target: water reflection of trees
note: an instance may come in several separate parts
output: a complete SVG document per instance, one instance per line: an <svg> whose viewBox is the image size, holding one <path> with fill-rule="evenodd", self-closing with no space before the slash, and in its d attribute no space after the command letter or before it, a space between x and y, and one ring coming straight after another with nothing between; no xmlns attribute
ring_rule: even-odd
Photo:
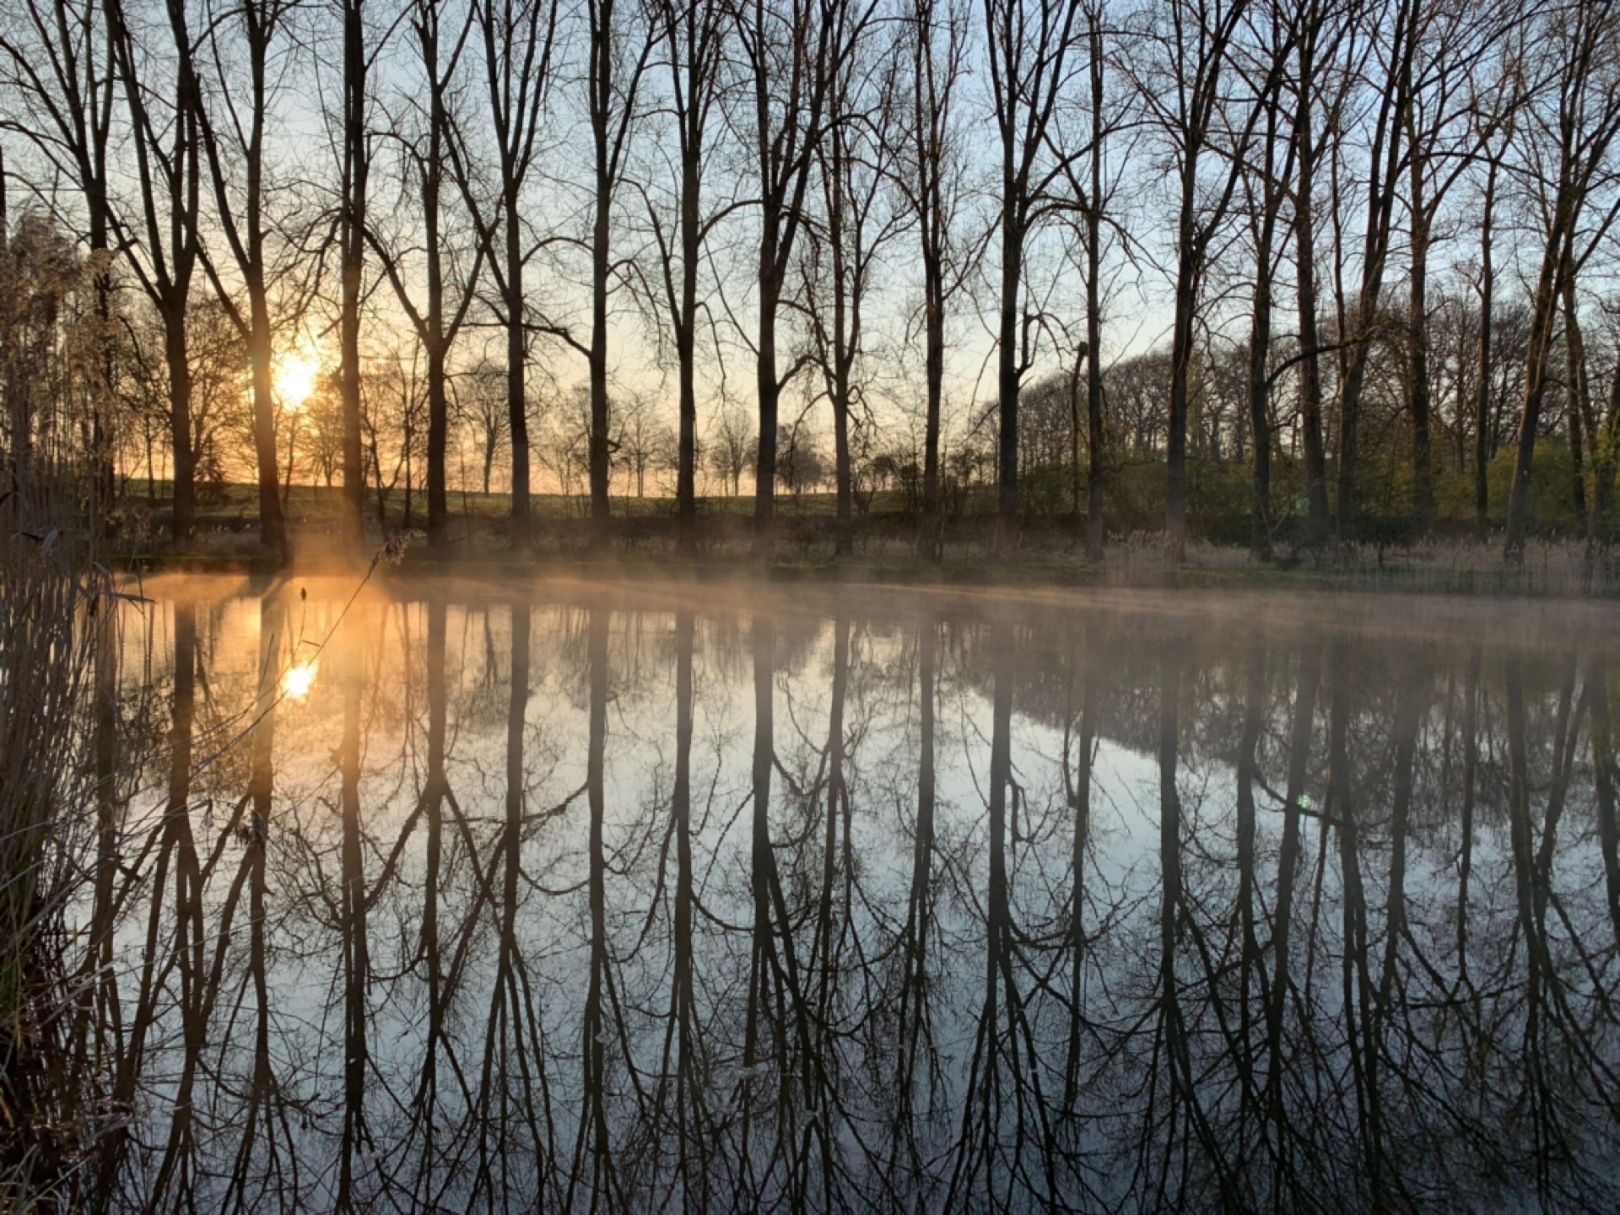
<svg viewBox="0 0 1620 1215"><path fill-rule="evenodd" d="M278 675L336 611L271 592L260 601L164 607L128 689L159 688L116 719L126 746L160 737L110 844L87 972L109 975L94 1012L121 1126L84 1186L114 1207L300 1209L1416 1209L1521 1199L1585 1210L1614 1205L1619 1109L1620 845L1608 666L1605 657L1267 634L1086 616L1065 622L756 614L752 619L547 603L362 602L342 621L307 703L285 696Z"/></svg>

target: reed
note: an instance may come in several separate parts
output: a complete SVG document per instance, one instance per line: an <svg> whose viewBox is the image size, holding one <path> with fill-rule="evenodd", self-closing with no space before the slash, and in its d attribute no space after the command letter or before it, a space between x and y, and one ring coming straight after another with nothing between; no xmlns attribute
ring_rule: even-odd
<svg viewBox="0 0 1620 1215"><path fill-rule="evenodd" d="M97 480L50 461L23 475L13 466L12 487L3 497L4 534L0 538L0 1180L0 1207L11 1210L71 1203L78 1176L94 1148L97 1058L81 1047L98 980L94 950L85 951L84 911L95 904L94 890L112 876L112 796L109 760L118 646L115 600L109 576L99 562Z"/></svg>

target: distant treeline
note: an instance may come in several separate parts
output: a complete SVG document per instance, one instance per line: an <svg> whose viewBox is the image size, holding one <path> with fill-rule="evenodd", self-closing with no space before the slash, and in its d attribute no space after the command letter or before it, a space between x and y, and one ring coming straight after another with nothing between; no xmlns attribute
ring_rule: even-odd
<svg viewBox="0 0 1620 1215"><path fill-rule="evenodd" d="M395 494L423 497L430 541L447 544L452 488L509 491L515 543L532 534L536 491L581 492L604 536L618 496L670 495L681 531L695 531L699 493L752 493L757 550L769 554L778 492L831 489L841 543L877 491L896 493L926 541L951 514L993 506L1003 536L1038 514L1070 519L1096 557L1110 534L1161 527L1176 558L1191 531L1256 548L1500 526L1510 556L1535 526L1611 535L1620 444L1620 148L1620 0L463 0L176 0L19 0L0 22L0 331L6 454L14 482L39 450L98 472L174 486L162 513L177 545L189 540L207 495L235 479L257 483L260 541L283 554L294 481L342 487L341 530L356 546Z"/></svg>

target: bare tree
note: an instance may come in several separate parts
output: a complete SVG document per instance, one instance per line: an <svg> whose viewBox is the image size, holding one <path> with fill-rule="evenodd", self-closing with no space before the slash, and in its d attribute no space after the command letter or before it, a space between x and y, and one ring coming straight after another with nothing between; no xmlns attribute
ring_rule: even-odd
<svg viewBox="0 0 1620 1215"><path fill-rule="evenodd" d="M245 312L205 245L198 243L203 265L222 305L246 340L252 378L253 428L261 542L285 559L289 550L284 514L277 486L276 411L272 368L275 340L269 302L273 270L268 239L271 222L265 193L272 97L278 83L278 55L287 39L293 0L241 0L208 21L208 50L217 68L213 90L200 93L196 112L213 188L214 222L222 236L247 298ZM228 67L233 53L226 36L234 31L245 59L236 67L247 77L245 90Z"/></svg>
<svg viewBox="0 0 1620 1215"><path fill-rule="evenodd" d="M618 425L616 429L616 450L619 460L628 470L633 481L635 495L639 500L647 497L647 473L670 462L668 458L676 444L667 424L660 419L652 401L637 394L620 399Z"/></svg>
<svg viewBox="0 0 1620 1215"><path fill-rule="evenodd" d="M737 407L725 406L716 412L711 428L712 438L708 445L709 468L712 474L722 480L733 497L739 495L741 478L748 465L750 453L757 448L757 435L748 424L747 416Z"/></svg>
<svg viewBox="0 0 1620 1215"><path fill-rule="evenodd" d="M372 56L366 45L365 0L338 0L343 22L342 148L341 152L339 241L341 264L340 343L340 374L344 523L350 544L358 544L363 534L364 488L360 351L360 316L363 286L367 193L371 160L368 120L369 97L368 86Z"/></svg>
<svg viewBox="0 0 1620 1215"><path fill-rule="evenodd" d="M1089 559L1102 559L1105 535L1104 500L1107 454L1101 355L1102 327L1102 246L1104 235L1104 215L1109 202L1105 191L1104 166L1110 123L1105 114L1104 0L1088 0L1086 10L1091 127L1087 160L1088 189L1077 194L1081 201L1085 242L1086 337L1085 345L1086 381L1086 412L1088 463L1088 491L1086 547Z"/></svg>
<svg viewBox="0 0 1620 1215"><path fill-rule="evenodd" d="M104 332L112 321L112 284L108 253L113 226L111 138L117 79L113 34L99 0L23 0L11 23L0 24L0 54L5 64L5 82L16 106L0 110L0 129L19 134L42 156L52 176L70 183L83 207L82 233L89 251L95 312ZM111 342L97 350L99 386L85 421L85 452L109 496L112 488L111 442L104 410L114 397ZM60 205L54 185L44 197L54 211Z"/></svg>
<svg viewBox="0 0 1620 1215"><path fill-rule="evenodd" d="M1487 143L1485 151L1487 168L1480 214L1480 268L1477 286L1480 309L1477 378L1474 423L1474 501L1476 534L1483 541L1488 527L1488 465L1490 454L1490 412L1494 374L1493 355L1493 331L1496 274L1494 259L1495 218L1498 186L1503 158L1501 151L1492 149ZM1504 145L1512 135L1509 126L1503 136Z"/></svg>
<svg viewBox="0 0 1620 1215"><path fill-rule="evenodd" d="M1411 436L1412 509L1418 532L1427 532L1433 525L1435 502L1431 408L1429 261L1440 211L1456 182L1464 175L1503 119L1504 107L1498 107L1482 122L1473 120L1480 107L1479 70L1512 25L1503 20L1517 15L1494 5L1477 6L1434 4L1423 6L1415 17L1411 99L1406 111L1406 163L1408 186L1405 203L1410 219L1410 260L1408 284L1406 403Z"/></svg>
<svg viewBox="0 0 1620 1215"><path fill-rule="evenodd" d="M778 323L817 151L829 121L829 93L877 12L877 0L733 0L733 26L750 88L754 170L758 204L756 374L758 401L758 426L754 513L755 555L769 556L774 518L779 398L783 387L803 367L800 360L779 372L777 353Z"/></svg>
<svg viewBox="0 0 1620 1215"><path fill-rule="evenodd" d="M473 433L480 459L482 493L490 494L495 457L509 426L508 403L509 382L505 369L487 359L482 359L454 378L454 395L457 412Z"/></svg>
<svg viewBox="0 0 1620 1215"><path fill-rule="evenodd" d="M498 219L484 230L500 229L500 255L492 247L487 259L499 302L499 319L506 330L506 399L511 450L511 514L516 539L521 543L529 539L531 510L530 444L528 428L526 371L529 333L526 319L525 270L534 248L519 206L537 156L545 103L551 81L558 12L555 0L475 0L473 11L483 42L483 67L489 105L490 130L496 140L499 175ZM476 206L470 191L469 206Z"/></svg>
<svg viewBox="0 0 1620 1215"><path fill-rule="evenodd" d="M1326 111L1330 123L1337 123L1341 100L1332 83L1342 75L1332 71L1349 24L1343 19L1338 0L1302 0L1296 12L1295 65L1292 82L1295 113L1290 150L1294 160L1294 221L1297 319L1299 420L1306 485L1306 544L1315 545L1327 539L1329 521L1324 423L1316 243L1318 142L1317 127L1319 106Z"/></svg>
<svg viewBox="0 0 1620 1215"><path fill-rule="evenodd" d="M420 251L425 292L419 305L412 294L403 250L389 248L368 224L366 237L377 254L397 298L425 351L428 416L427 461L428 530L430 543L441 552L449 545L449 524L445 466L448 437L448 354L473 302L477 278L485 256L486 243L477 240L470 267L456 284L447 283L447 271L453 270L442 194L444 171L458 151L448 105L460 58L472 28L470 12L459 27L442 28L443 9L433 0L413 0L408 16L416 44L425 96L411 101L419 111L421 128L413 131L397 122L395 133L403 159L403 179L416 185L422 228Z"/></svg>
<svg viewBox="0 0 1620 1215"><path fill-rule="evenodd" d="M912 0L904 9L900 37L909 94L898 104L891 125L899 134L901 149L892 176L914 224L922 273L925 406L922 504L924 545L934 544L940 498L940 450L948 306L964 284L971 259L962 256L958 227L964 189L965 150L957 96L965 74L969 43L969 15L966 0Z"/></svg>
<svg viewBox="0 0 1620 1215"><path fill-rule="evenodd" d="M197 114L198 88L195 67L196 48L184 4L168 5L168 23L173 55L172 102L165 103L165 88L154 83L157 55L138 45L126 18L122 0L106 0L107 17L134 145L139 197L139 220L123 233L121 244L131 270L152 303L162 324L168 387L168 418L172 457L172 499L171 534L176 543L189 540L195 520L197 454L192 435L192 376L189 343L192 283L197 264L202 175Z"/></svg>
<svg viewBox="0 0 1620 1215"><path fill-rule="evenodd" d="M590 427L591 423L589 386L580 386L561 394L546 412L540 447L544 461L548 463L561 495L572 496L585 489L587 496L585 507L588 513Z"/></svg>
<svg viewBox="0 0 1620 1215"><path fill-rule="evenodd" d="M1365 206L1359 264L1359 285L1351 302L1344 286L1346 263L1340 205L1352 195L1343 162L1348 153L1347 140L1341 137L1333 142L1335 249L1335 289L1340 347L1339 372L1339 458L1336 521L1341 540L1353 537L1356 529L1360 406L1363 386L1379 320L1381 296L1394 229L1394 211L1406 161L1405 138L1409 129L1414 84L1416 25L1422 0L1380 0L1361 13L1360 40L1364 50L1347 68L1373 90L1374 101L1367 131Z"/></svg>
<svg viewBox="0 0 1620 1215"><path fill-rule="evenodd" d="M1117 42L1119 32L1105 26L1106 0L1085 0L1084 9L1087 50L1088 119L1089 127L1083 158L1062 161L1073 204L1069 217L1079 238L1081 270L1085 293L1084 336L1073 344L1069 389L1075 513L1080 513L1080 446L1083 426L1087 453L1086 488L1086 549L1089 559L1101 560L1105 541L1104 508L1108 461L1103 372L1100 359L1104 302L1103 251L1110 230L1124 231L1119 218L1113 214L1120 170L1108 166L1116 134L1129 127L1135 117L1116 100L1111 106L1107 86L1110 38ZM1080 377L1084 372L1084 423L1080 415L1082 399Z"/></svg>
<svg viewBox="0 0 1620 1215"><path fill-rule="evenodd" d="M777 480L795 498L825 482L827 470L825 457L813 431L804 425L801 417L781 433L777 463Z"/></svg>
<svg viewBox="0 0 1620 1215"><path fill-rule="evenodd" d="M724 0L649 0L653 21L662 38L668 74L667 108L676 132L678 175L675 232L671 234L650 190L641 190L659 257L660 290L675 346L678 383L678 431L676 461L676 514L683 543L690 544L695 523L697 458L696 339L702 306L698 297L699 276L707 238L735 206L729 202L706 212L703 199L704 174L710 154L710 123L724 83L727 16Z"/></svg>
<svg viewBox="0 0 1620 1215"><path fill-rule="evenodd" d="M612 258L612 208L624 174L630 137L638 115L637 96L660 32L655 23L644 21L634 31L614 0L585 0L589 34L588 106L593 147L594 192L592 196L591 265L591 337L588 351L591 421L589 457L592 531L600 540L609 520L610 406L608 387L608 299L610 283L617 271Z"/></svg>
<svg viewBox="0 0 1620 1215"><path fill-rule="evenodd" d="M866 316L875 270L885 245L902 232L906 214L883 210L892 144L880 134L895 106L892 59L853 52L838 65L828 101L829 127L816 152L822 209L804 247L805 309L810 330L810 353L820 373L821 387L833 413L837 553L848 552L853 512L851 438L852 413L865 396L859 375L866 344Z"/></svg>
<svg viewBox="0 0 1620 1215"><path fill-rule="evenodd" d="M1038 223L1059 205L1057 190L1064 178L1069 161L1083 149L1058 147L1059 104L1076 85L1088 41L1081 26L1082 4L1077 0L984 0L987 67L999 145L999 207L1000 269L997 328L999 439L999 519L1004 539L1019 514L1018 403L1023 377L1033 364L1034 320L1024 307L1026 253L1031 234Z"/></svg>
<svg viewBox="0 0 1620 1215"><path fill-rule="evenodd" d="M1190 377L1195 347L1195 327L1211 246L1228 214L1255 128L1262 116L1274 107L1281 68L1279 57L1272 55L1264 78L1246 95L1228 93L1234 44L1247 14L1247 0L1218 0L1209 4L1175 0L1165 10L1163 26L1151 32L1164 57L1159 71L1143 76L1144 100L1170 145L1177 186L1176 259L1168 434L1167 537L1171 560L1180 561L1185 551L1187 478L1186 459ZM1225 154L1227 166L1207 182L1207 156Z"/></svg>
<svg viewBox="0 0 1620 1215"><path fill-rule="evenodd" d="M1280 254L1278 232L1298 141L1283 139L1281 105L1275 102L1266 106L1260 126L1257 173L1245 174L1245 186L1250 195L1250 221L1255 257L1248 359L1248 399L1253 465L1252 494L1253 548L1260 557L1270 558L1273 527L1271 508L1271 465L1273 445L1270 402L1272 382L1271 368L1274 279ZM1280 6L1268 3L1256 22L1254 74L1282 76L1281 66L1289 57L1292 31ZM1278 165L1280 144L1285 163Z"/></svg>
<svg viewBox="0 0 1620 1215"><path fill-rule="evenodd" d="M1530 103L1524 128L1532 144L1532 163L1538 165L1544 188L1540 219L1541 257L1531 305L1531 328L1513 479L1508 511L1505 551L1509 559L1522 558L1529 522L1529 487L1549 372L1550 353L1566 281L1574 273L1586 207L1594 192L1615 175L1611 151L1620 125L1620 62L1613 53L1617 11L1615 0L1591 0L1542 16L1533 35L1550 70L1550 99ZM1613 207L1598 220L1604 228L1614 220Z"/></svg>

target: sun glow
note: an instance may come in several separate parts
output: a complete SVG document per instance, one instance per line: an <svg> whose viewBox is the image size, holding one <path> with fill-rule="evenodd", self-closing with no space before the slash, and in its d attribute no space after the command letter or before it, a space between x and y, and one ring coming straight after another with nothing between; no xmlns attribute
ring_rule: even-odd
<svg viewBox="0 0 1620 1215"><path fill-rule="evenodd" d="M288 352L278 357L274 374L276 394L283 409L290 413L300 412L315 390L320 370L320 361L309 353L297 352Z"/></svg>
<svg viewBox="0 0 1620 1215"><path fill-rule="evenodd" d="M285 695L294 700L303 700L309 693L318 672L318 661L311 660L294 666L287 670L282 679L282 685Z"/></svg>

